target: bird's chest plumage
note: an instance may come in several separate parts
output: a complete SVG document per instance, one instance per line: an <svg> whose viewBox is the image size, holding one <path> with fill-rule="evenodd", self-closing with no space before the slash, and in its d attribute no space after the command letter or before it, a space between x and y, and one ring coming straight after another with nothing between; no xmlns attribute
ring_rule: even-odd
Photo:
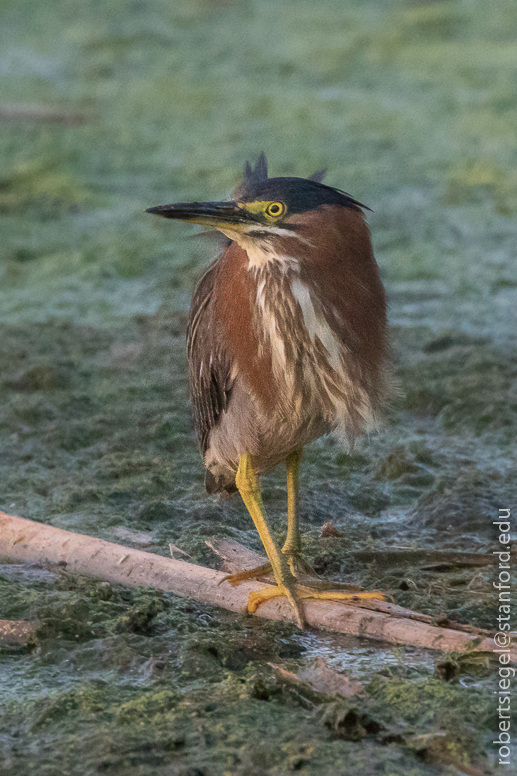
<svg viewBox="0 0 517 776"><path fill-rule="evenodd" d="M285 254L268 256L266 252L252 254L243 246L232 244L224 255L215 290L232 288L232 293L215 294L217 300L215 312L231 361L233 387L228 407L211 434L211 454L218 460L235 460L234 452L251 451L260 469L265 470L275 465L287 453L332 430L344 441L351 441L361 431L373 425L372 395L354 351L354 332L347 322L345 309L339 305L340 295L326 293L325 285L311 280L300 261Z"/></svg>
<svg viewBox="0 0 517 776"><path fill-rule="evenodd" d="M292 409L298 405L304 395L306 400L312 393L322 369L339 369L342 347L333 334L321 310L321 304L316 302L310 288L300 280L298 272L273 265L256 272L256 300L254 324L261 350L270 350L273 376L277 387L280 403Z"/></svg>
<svg viewBox="0 0 517 776"><path fill-rule="evenodd" d="M337 320L339 313L322 295L321 291L303 280L295 264L282 263L270 264L256 272L257 295L254 321L260 349L269 350L277 399L276 412L288 418L290 423L304 425L318 418L338 430L346 437L355 436L354 428L372 414L368 398L353 376L350 352L346 344L332 328L330 321Z"/></svg>

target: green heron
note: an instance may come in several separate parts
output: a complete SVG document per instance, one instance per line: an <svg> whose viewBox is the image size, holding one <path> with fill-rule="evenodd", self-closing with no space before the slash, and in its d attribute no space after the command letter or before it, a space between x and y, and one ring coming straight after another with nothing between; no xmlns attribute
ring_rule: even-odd
<svg viewBox="0 0 517 776"><path fill-rule="evenodd" d="M373 428L388 392L386 301L361 204L346 193L322 183L324 170L306 179L294 177L268 178L266 157L262 153L253 169L247 162L243 182L236 190L232 201L180 203L148 208L147 213L215 228L225 236L225 248L203 275L193 296L188 329L189 380L195 421L206 468L205 482L208 493L239 491L257 529L271 564L227 577L232 584L273 571L276 583L250 595L247 609L252 611L272 596L285 595L293 606L298 626L303 627L302 598L349 598L358 594L329 591L304 580L308 568L301 556L298 509L298 476L302 448L316 438L333 431L348 444L361 432ZM287 468L288 534L282 550L274 540L261 496L257 477L284 462ZM359 593L360 597L383 597L375 591Z"/></svg>

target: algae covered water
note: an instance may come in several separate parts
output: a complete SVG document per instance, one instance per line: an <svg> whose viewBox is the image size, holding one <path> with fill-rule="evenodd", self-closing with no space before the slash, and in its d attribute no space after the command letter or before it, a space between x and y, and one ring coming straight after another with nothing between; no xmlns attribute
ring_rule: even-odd
<svg viewBox="0 0 517 776"><path fill-rule="evenodd" d="M496 627L495 567L439 562L442 549L489 555L497 546L497 511L517 508L515 461L517 430L517 281L515 219L517 212L517 10L513 2L299 2L190 0L98 3L92 0L3 1L0 19L0 510L167 556L171 541L205 566L217 564L204 540L227 535L257 550L260 542L240 501L208 498L187 396L185 330L192 288L216 249L207 240L189 239L194 229L146 216L145 208L166 202L223 199L239 181L244 162L266 151L272 174L305 176L326 167L328 181L370 206L371 235L390 303L393 358L402 389L380 432L362 441L350 456L327 438L305 450L301 484L301 514L305 556L319 573L388 592L402 605L480 627ZM0 618L37 622L37 642L25 648L0 647L0 773L4 774L123 774L127 776L276 776L280 774L383 774L498 773L496 738L498 720L494 669L480 661L313 633L212 609L148 589L129 590L48 568L0 563ZM286 525L284 473L279 470L264 480L264 500L280 540ZM331 669L357 688L348 697L311 689L309 679ZM320 527L330 519L342 536L323 538ZM301 677L294 684L279 669Z"/></svg>

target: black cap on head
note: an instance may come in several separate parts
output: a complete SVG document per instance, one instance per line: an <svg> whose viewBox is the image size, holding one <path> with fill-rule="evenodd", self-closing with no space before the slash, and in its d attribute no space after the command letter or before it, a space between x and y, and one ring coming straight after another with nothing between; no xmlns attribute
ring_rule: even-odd
<svg viewBox="0 0 517 776"><path fill-rule="evenodd" d="M346 207L370 209L341 190L326 185L321 182L325 171L319 171L309 178L285 177L269 178L267 160L262 151L254 168L247 161L245 166L243 182L234 193L235 199L240 202L251 202L259 200L283 201L287 205L289 213L303 212L314 209L322 205L338 205Z"/></svg>

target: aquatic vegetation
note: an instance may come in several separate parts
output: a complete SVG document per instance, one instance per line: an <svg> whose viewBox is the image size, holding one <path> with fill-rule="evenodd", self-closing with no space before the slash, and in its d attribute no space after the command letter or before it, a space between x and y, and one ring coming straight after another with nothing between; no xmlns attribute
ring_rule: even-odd
<svg viewBox="0 0 517 776"><path fill-rule="evenodd" d="M395 370L402 386L382 430L347 453L325 438L306 450L301 504L305 553L318 572L390 591L396 603L484 627L493 626L492 568L425 563L425 554L447 549L489 554L493 548L492 517L499 507L517 507L512 463L515 458L517 405L514 317L517 301L515 253L517 82L517 6L510 0L489 3L308 0L94 2L5 0L0 18L0 509L166 555L171 541L198 563L216 564L205 538L230 535L258 549L255 533L238 499L221 503L204 495L198 447L190 422L184 339L191 289L216 248L147 216L144 208L166 202L222 198L238 182L244 161L265 151L276 174L301 176L328 167L327 180L374 208L369 217L375 250L390 300ZM275 776L298 770L307 774L438 774L454 768L490 768L492 731L496 723L489 669L451 655L433 671L433 657L410 650L389 651L354 641L297 633L289 626L248 619L140 589L128 590L68 575L62 569L0 567L0 617L36 621L37 643L0 651L1 773L74 774ZM341 662L365 693L346 699L314 693L308 685L289 683L270 663L299 673L314 653ZM277 471L265 480L264 498L280 538L285 527L284 475ZM338 536L322 536L321 527L331 519Z"/></svg>

